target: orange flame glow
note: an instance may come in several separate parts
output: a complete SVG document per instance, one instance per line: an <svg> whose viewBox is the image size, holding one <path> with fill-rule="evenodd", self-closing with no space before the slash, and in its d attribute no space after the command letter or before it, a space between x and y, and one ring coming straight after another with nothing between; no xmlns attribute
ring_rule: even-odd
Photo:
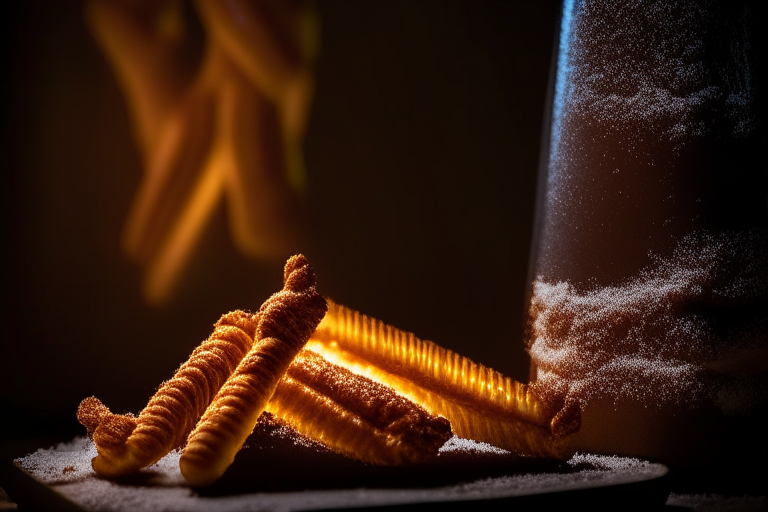
<svg viewBox="0 0 768 512"><path fill-rule="evenodd" d="M306 346L337 365L386 385L436 415L442 415L450 421L454 432L459 436L486 442L512 451L545 457L564 458L570 451L567 439L552 434L552 424L557 410L540 402L529 387L432 342L418 339L411 333L402 331L328 300L329 310Z"/></svg>
<svg viewBox="0 0 768 512"><path fill-rule="evenodd" d="M108 60L125 95L134 126L135 137L144 158L145 172L124 231L124 247L127 254L145 266L144 291L147 301L157 305L167 303L212 214L226 195L232 236L241 252L256 258L281 258L295 250L300 236L300 197L304 180L300 144L304 132L313 83L311 68L319 41L316 15L309 5L271 1L196 2L196 9L207 34L205 57L193 78L189 81L183 68L184 22L180 1L140 1L134 2L90 2L86 10L90 28Z"/></svg>

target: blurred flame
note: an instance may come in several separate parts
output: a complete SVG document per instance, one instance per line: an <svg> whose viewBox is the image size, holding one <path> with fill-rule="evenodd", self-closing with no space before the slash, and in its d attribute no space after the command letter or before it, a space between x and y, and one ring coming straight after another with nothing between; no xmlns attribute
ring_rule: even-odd
<svg viewBox="0 0 768 512"><path fill-rule="evenodd" d="M160 304L166 301L179 278L185 262L194 249L223 192L224 177L222 169L220 154L214 153L202 174L192 194L158 252L147 269L144 285L144 293L147 300L154 304Z"/></svg>
<svg viewBox="0 0 768 512"><path fill-rule="evenodd" d="M319 44L317 16L309 4L298 2L235 0L194 2L207 36L205 56L192 80L186 79L181 58L185 33L182 4L179 0L133 0L129 2L91 1L85 8L90 28L111 66L126 97L137 142L144 158L145 173L128 218L123 239L125 252L145 267L143 292L147 301L158 306L168 302L215 209L226 195L231 233L240 251L254 258L282 258L296 250L301 236L301 196L305 180L300 149L313 86L311 67Z"/></svg>

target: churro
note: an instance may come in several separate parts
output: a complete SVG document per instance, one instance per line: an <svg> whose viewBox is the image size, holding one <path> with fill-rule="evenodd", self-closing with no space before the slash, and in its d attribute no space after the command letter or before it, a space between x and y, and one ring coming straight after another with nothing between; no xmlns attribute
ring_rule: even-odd
<svg viewBox="0 0 768 512"><path fill-rule="evenodd" d="M267 407L267 411L286 421L299 432L310 438L318 440L335 450L357 460L380 465L397 465L417 463L436 455L439 449L452 435L449 420L431 415L423 408L398 394L390 388L331 363L312 351L304 349L298 355L281 381Z"/></svg>
<svg viewBox="0 0 768 512"><path fill-rule="evenodd" d="M579 428L579 410L560 411L559 404L546 404L538 398L531 388L442 347L329 301L329 310L307 346L330 360L392 387L396 391L422 406L430 413L448 418L455 433L460 436L485 442L527 455L561 459L569 457L572 453L567 437Z"/></svg>
<svg viewBox="0 0 768 512"><path fill-rule="evenodd" d="M291 257L285 268L284 289L270 297L262 306L253 346L220 390L189 437L188 442L180 459L180 471L190 483L197 486L207 485L218 479L231 464L262 413L289 365L305 344L327 311L326 300L315 291L315 276L309 263L303 255Z"/></svg>
<svg viewBox="0 0 768 512"><path fill-rule="evenodd" d="M192 355L171 380L163 384L139 416L113 414L94 396L83 400L77 416L94 440L99 454L93 461L94 470L105 477L119 477L155 462L173 448L185 446L179 462L182 474L194 486L210 485L226 471L265 410L288 423L299 432L351 458L378 465L416 464L432 457L453 433L528 455L562 459L571 454L566 435L578 428L579 416L542 403L530 388L457 354L327 300L316 292L316 277L306 257L297 254L285 264L284 289L268 298L256 314L235 311L222 317L211 336ZM309 339L312 350L303 349Z"/></svg>
<svg viewBox="0 0 768 512"><path fill-rule="evenodd" d="M251 347L253 334L256 328L258 315L239 311L235 311L223 316L216 324L211 336L194 350L187 362L182 365L171 379L163 383L138 417L114 414L95 397L89 397L82 401L78 410L78 420L87 428L97 447L98 455L92 462L93 469L102 476L113 478L125 475L152 464L173 449L183 445L188 435L219 389Z"/></svg>

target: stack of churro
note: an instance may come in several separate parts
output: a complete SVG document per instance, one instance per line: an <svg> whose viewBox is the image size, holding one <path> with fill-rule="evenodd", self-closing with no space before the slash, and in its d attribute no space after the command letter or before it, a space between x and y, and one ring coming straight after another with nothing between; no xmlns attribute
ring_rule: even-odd
<svg viewBox="0 0 768 512"><path fill-rule="evenodd" d="M351 458L377 465L417 464L435 456L454 431L463 436L488 442L528 455L561 458L569 456L562 431L557 436L553 411L539 404L530 389L446 350L329 302L316 292L314 271L304 256L293 256L285 266L284 289L270 297L255 314L236 310L218 320L213 332L167 382L163 383L139 416L113 414L96 397L85 398L78 409L78 418L93 439L98 452L91 465L98 474L111 478L124 476L156 462L171 450L181 448L180 470L193 486L207 486L223 476L265 410L303 434ZM373 371L370 379L357 370L360 362ZM312 337L311 347L321 353L303 347Z"/></svg>

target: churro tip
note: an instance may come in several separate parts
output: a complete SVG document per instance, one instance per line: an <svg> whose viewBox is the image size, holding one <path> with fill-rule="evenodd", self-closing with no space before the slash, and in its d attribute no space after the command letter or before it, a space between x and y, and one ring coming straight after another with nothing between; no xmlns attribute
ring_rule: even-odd
<svg viewBox="0 0 768 512"><path fill-rule="evenodd" d="M303 254L298 254L289 258L285 265L284 274L284 288L294 292L300 292L307 291L314 288L316 284L316 276L311 264Z"/></svg>
<svg viewBox="0 0 768 512"><path fill-rule="evenodd" d="M111 414L110 410L95 396L91 396L82 400L77 411L77 420L87 429L88 437L93 437L94 432L105 417Z"/></svg>
<svg viewBox="0 0 768 512"><path fill-rule="evenodd" d="M572 401L565 404L555 415L552 419L550 425L550 429L553 435L557 438L561 438L575 433L579 431L581 426L581 407L579 401Z"/></svg>

